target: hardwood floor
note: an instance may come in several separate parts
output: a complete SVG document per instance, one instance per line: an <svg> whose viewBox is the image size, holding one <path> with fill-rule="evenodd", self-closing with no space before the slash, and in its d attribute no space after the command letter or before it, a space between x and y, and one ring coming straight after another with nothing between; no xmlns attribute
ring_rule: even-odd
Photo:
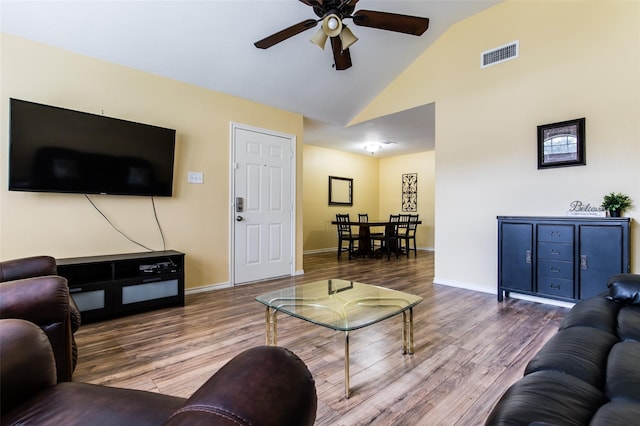
<svg viewBox="0 0 640 426"><path fill-rule="evenodd" d="M76 334L79 351L79 362L74 375L75 381L146 390L187 397L226 362L241 351L265 343L264 307L254 300L255 296L279 288L327 278L340 278L389 287L422 296L425 300L414 309L415 354L401 355L401 315L350 333L351 364L351 398L344 398L344 335L282 314L278 318L278 344L289 348L304 360L315 378L318 395L317 425L481 425L497 400L508 386L522 376L525 363L554 334L568 309L508 298L500 304L493 295L433 284L433 253L419 251L417 258L359 259L337 261L334 252L303 256L305 274L187 296L185 307L166 309L83 326Z"/></svg>

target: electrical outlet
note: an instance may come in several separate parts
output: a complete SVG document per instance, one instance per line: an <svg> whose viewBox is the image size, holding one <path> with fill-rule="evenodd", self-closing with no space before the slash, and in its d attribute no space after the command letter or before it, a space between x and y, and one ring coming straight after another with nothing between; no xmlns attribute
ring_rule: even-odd
<svg viewBox="0 0 640 426"><path fill-rule="evenodd" d="M189 183L198 184L203 184L204 180L203 179L203 173L201 172L188 172L187 182Z"/></svg>

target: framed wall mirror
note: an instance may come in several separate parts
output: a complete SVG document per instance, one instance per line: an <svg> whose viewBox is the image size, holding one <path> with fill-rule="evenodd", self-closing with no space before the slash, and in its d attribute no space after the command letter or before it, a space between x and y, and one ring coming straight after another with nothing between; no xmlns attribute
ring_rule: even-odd
<svg viewBox="0 0 640 426"><path fill-rule="evenodd" d="M328 185L328 199L329 205L349 206L353 206L353 179L341 177L329 176Z"/></svg>

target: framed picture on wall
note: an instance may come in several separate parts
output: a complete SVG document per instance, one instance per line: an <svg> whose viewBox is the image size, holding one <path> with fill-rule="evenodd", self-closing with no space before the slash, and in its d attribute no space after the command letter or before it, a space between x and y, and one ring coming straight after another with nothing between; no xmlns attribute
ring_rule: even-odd
<svg viewBox="0 0 640 426"><path fill-rule="evenodd" d="M585 146L585 118L581 118L555 123L542 125L537 127L538 151L538 169L572 166L586 165Z"/></svg>

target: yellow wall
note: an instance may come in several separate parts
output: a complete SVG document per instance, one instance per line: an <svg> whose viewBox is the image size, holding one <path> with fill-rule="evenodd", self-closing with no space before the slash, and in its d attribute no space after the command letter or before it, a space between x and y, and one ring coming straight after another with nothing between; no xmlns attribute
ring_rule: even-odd
<svg viewBox="0 0 640 426"><path fill-rule="evenodd" d="M305 145L303 161L304 211L304 252L310 252L334 249L337 245L336 226L331 224L337 213L349 213L355 221L359 213L368 213L370 219L387 218L389 214L401 212L401 201L402 173L418 173L418 213L423 224L419 226L416 235L416 245L422 249L432 249L434 245L434 165L435 153L431 152L380 159L370 156L353 154L309 145ZM354 205L350 207L328 206L328 176L348 177L354 179Z"/></svg>
<svg viewBox="0 0 640 426"><path fill-rule="evenodd" d="M436 282L494 292L497 280L497 215L530 215L563 216L573 199L599 205L604 194L613 191L627 193L634 201L634 207L624 214L632 219L632 272L640 270L640 158L640 1L572 1L562 2L506 1L455 25L381 93L353 122L358 122L432 102L436 102ZM586 166L537 170L536 125L586 117ZM479 68L480 53L516 40L520 41L520 58L484 69Z"/></svg>
<svg viewBox="0 0 640 426"><path fill-rule="evenodd" d="M8 105L11 97L114 117L177 129L177 142L173 198L155 198L157 210L168 248L185 252L187 288L227 283L229 279L229 249L230 121L295 135L297 139L297 168L301 167L303 116L200 88L3 34L1 40L1 75L0 100L2 131L0 149L0 260L47 253L57 258L145 251L113 230L82 195L46 194L7 191ZM150 199L145 197L93 196L94 201L118 227L132 238L157 251L163 248L155 222ZM301 173L298 173L296 270L302 269L302 213ZM187 171L204 172L204 185L186 184Z"/></svg>
<svg viewBox="0 0 640 426"><path fill-rule="evenodd" d="M304 220L303 239L305 252L310 252L337 247L337 240L336 227L330 223L335 217L336 213L349 213L353 219L357 220L358 213L368 213L370 218L377 218L379 214L378 206L379 198L379 159L361 155L353 154L304 144L303 168L304 206L303 210ZM328 176L353 178L353 206L328 206Z"/></svg>
<svg viewBox="0 0 640 426"><path fill-rule="evenodd" d="M410 214L418 214L422 224L416 229L416 244L418 248L423 249L433 250L434 246L435 226L434 220L435 212L434 202L435 198L435 151L399 156L381 159L380 164L380 217L384 218L392 214L401 213L402 203L402 175L408 173L417 173L418 177L417 188L417 211Z"/></svg>

